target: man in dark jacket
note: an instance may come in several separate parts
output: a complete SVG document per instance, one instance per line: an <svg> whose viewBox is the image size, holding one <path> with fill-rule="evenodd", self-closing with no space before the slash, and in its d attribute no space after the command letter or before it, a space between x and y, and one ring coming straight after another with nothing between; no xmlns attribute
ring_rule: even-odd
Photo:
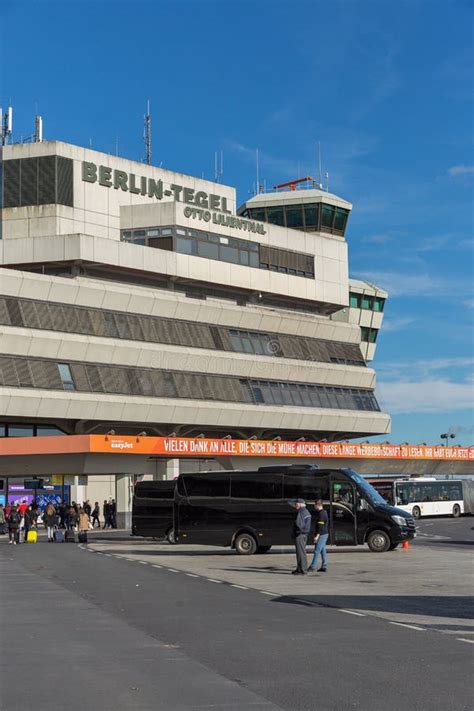
<svg viewBox="0 0 474 711"><path fill-rule="evenodd" d="M308 569L306 550L307 538L311 528L311 515L307 509L304 499L297 499L295 505L298 512L294 523L293 534L295 542L297 568L291 573L294 575L307 575Z"/></svg>
<svg viewBox="0 0 474 711"><path fill-rule="evenodd" d="M13 505L9 514L7 520L9 531L9 543L16 545L19 540L19 532L21 517L15 505Z"/></svg>
<svg viewBox="0 0 474 711"><path fill-rule="evenodd" d="M314 572L317 568L318 561L320 554L322 558L322 565L318 572L327 572L328 560L326 546L329 534L329 521L327 512L324 510L322 500L317 500L314 505L316 513L316 523L315 546L313 558L309 570Z"/></svg>

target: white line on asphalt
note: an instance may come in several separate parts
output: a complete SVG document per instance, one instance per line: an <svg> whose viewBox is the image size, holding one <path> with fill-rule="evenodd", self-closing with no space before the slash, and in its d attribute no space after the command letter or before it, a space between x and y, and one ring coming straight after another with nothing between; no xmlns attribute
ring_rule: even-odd
<svg viewBox="0 0 474 711"><path fill-rule="evenodd" d="M294 602L300 603L305 605L308 606L313 606L315 605L311 602L307 600L298 598L294 598Z"/></svg>
<svg viewBox="0 0 474 711"><path fill-rule="evenodd" d="M460 638L456 638L458 642L459 641L465 642L467 643L474 644L474 640L470 639Z"/></svg>
<svg viewBox="0 0 474 711"><path fill-rule="evenodd" d="M365 614L350 610L343 609L339 609L340 612L344 612L344 613L356 616L364 617L366 616Z"/></svg>
<svg viewBox="0 0 474 711"><path fill-rule="evenodd" d="M162 566L161 565L153 564L151 565L154 567L160 569L162 569Z"/></svg>
<svg viewBox="0 0 474 711"><path fill-rule="evenodd" d="M148 563L145 561L137 561L141 564L147 565Z"/></svg>
<svg viewBox="0 0 474 711"><path fill-rule="evenodd" d="M243 586L236 584L232 584L231 586L238 589L247 590L250 588Z"/></svg>
<svg viewBox="0 0 474 711"><path fill-rule="evenodd" d="M263 594L274 597L276 596L275 593L270 592L266 591L261 591L263 590L259 591L262 595Z"/></svg>
<svg viewBox="0 0 474 711"><path fill-rule="evenodd" d="M409 624L391 621L389 623L393 625L400 626L418 631L426 631L425 628L420 627L415 625L411 625Z"/></svg>
<svg viewBox="0 0 474 711"><path fill-rule="evenodd" d="M190 577L197 578L201 576L194 574L190 573L186 573L187 576Z"/></svg>
<svg viewBox="0 0 474 711"><path fill-rule="evenodd" d="M181 572L175 569L168 568L167 570L170 572L177 573Z"/></svg>
<svg viewBox="0 0 474 711"><path fill-rule="evenodd" d="M112 557L112 555L110 554L103 554L107 556L105 557Z"/></svg>
<svg viewBox="0 0 474 711"><path fill-rule="evenodd" d="M213 579L207 578L207 581L220 584L221 583L223 582L220 580Z"/></svg>

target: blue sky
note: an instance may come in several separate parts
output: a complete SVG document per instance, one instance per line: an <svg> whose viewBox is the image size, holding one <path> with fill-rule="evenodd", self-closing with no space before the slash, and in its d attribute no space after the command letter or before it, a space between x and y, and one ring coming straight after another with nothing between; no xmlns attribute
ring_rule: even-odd
<svg viewBox="0 0 474 711"><path fill-rule="evenodd" d="M260 173L267 185L316 172L316 144L322 142L323 169L330 173L330 188L354 204L348 235L351 275L371 280L391 292L376 355L379 401L393 416L391 441L438 442L440 433L451 429L461 445L474 443L473 394L474 331L473 254L473 6L469 0L389 2L357 0L326 3L293 1L175 2L27 2L4 0L1 19L0 103L14 105L16 138L31 133L35 108L44 116L45 136L113 152L136 159L143 159L142 122L146 100L150 98L153 118L153 162L180 171L212 178L215 150L224 152L224 182L236 186L242 202L255 182L255 148L260 151Z"/></svg>

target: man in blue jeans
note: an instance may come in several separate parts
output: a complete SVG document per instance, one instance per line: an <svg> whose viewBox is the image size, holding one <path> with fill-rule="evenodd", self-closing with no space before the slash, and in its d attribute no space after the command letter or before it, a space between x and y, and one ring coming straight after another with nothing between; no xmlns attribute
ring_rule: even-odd
<svg viewBox="0 0 474 711"><path fill-rule="evenodd" d="M314 539L315 543L314 555L310 566L308 570L314 572L317 568L319 556L320 554L322 558L322 566L319 570L319 572L326 572L327 568L328 560L326 548L329 532L329 524L328 515L324 508L321 500L317 500L314 505L316 512L316 534Z"/></svg>

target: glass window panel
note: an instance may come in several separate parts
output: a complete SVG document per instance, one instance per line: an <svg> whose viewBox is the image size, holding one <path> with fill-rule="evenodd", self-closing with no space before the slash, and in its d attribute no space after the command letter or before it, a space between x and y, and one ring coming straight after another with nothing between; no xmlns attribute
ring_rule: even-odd
<svg viewBox="0 0 474 711"><path fill-rule="evenodd" d="M348 215L349 214L347 210L340 208L336 208L334 224L334 229L344 232L346 226Z"/></svg>
<svg viewBox="0 0 474 711"><path fill-rule="evenodd" d="M366 342L368 342L369 336L369 329L366 327L361 327L361 341Z"/></svg>
<svg viewBox="0 0 474 711"><path fill-rule="evenodd" d="M361 308L361 296L360 294L350 293L350 307L355 308Z"/></svg>
<svg viewBox="0 0 474 711"><path fill-rule="evenodd" d="M306 229L312 230L316 230L318 227L319 205L315 204L305 204L304 207L304 213L305 223Z"/></svg>
<svg viewBox="0 0 474 711"><path fill-rule="evenodd" d="M249 255L249 266L254 267L259 267L259 256L258 252L250 252Z"/></svg>
<svg viewBox="0 0 474 711"><path fill-rule="evenodd" d="M239 258L240 264L245 265L249 265L249 252L241 250L239 252Z"/></svg>
<svg viewBox="0 0 474 711"><path fill-rule="evenodd" d="M286 206L286 223L288 228L303 229L303 213L302 206L301 205L297 206Z"/></svg>
<svg viewBox="0 0 474 711"><path fill-rule="evenodd" d="M261 264L260 262L260 268L268 270L269 269L269 265L266 263L262 262Z"/></svg>
<svg viewBox="0 0 474 711"><path fill-rule="evenodd" d="M75 388L74 382L72 376L69 365L65 363L58 363L58 368L59 372L63 385L64 389L69 390L74 390Z"/></svg>
<svg viewBox="0 0 474 711"><path fill-rule="evenodd" d="M33 425L8 425L8 437L32 437L34 433Z"/></svg>
<svg viewBox="0 0 474 711"><path fill-rule="evenodd" d="M231 474L231 498L244 499L282 499L282 483L283 479L282 475L270 475L257 472L246 472L246 473Z"/></svg>
<svg viewBox="0 0 474 711"><path fill-rule="evenodd" d="M266 222L265 209L266 208L253 208L249 211L252 219L257 221Z"/></svg>
<svg viewBox="0 0 474 711"><path fill-rule="evenodd" d="M283 207L272 207L267 209L267 221L272 224L279 225L284 225L284 211Z"/></svg>
<svg viewBox="0 0 474 711"><path fill-rule="evenodd" d="M176 228L176 234L179 235L186 235L186 230L182 228Z"/></svg>
<svg viewBox="0 0 474 711"><path fill-rule="evenodd" d="M217 243L219 242L219 236L211 233L208 235L208 239L210 242Z"/></svg>
<svg viewBox="0 0 474 711"><path fill-rule="evenodd" d="M223 261L229 262L237 264L239 263L238 250L231 247L225 246L221 244L220 247L220 259Z"/></svg>
<svg viewBox="0 0 474 711"><path fill-rule="evenodd" d="M146 244L146 240L145 237L139 237L135 238L135 236L131 241L134 243L132 244L140 245L144 245Z"/></svg>
<svg viewBox="0 0 474 711"><path fill-rule="evenodd" d="M211 475L204 475L190 476L188 475L184 477L186 490L188 497L229 497L230 489L230 480L229 476L215 477Z"/></svg>
<svg viewBox="0 0 474 711"><path fill-rule="evenodd" d="M335 207L331 205L322 204L321 221L321 228L327 230L331 230L333 226L333 222L335 213Z"/></svg>
<svg viewBox="0 0 474 711"><path fill-rule="evenodd" d="M376 312L383 312L384 308L385 299L377 297L376 299L375 297L373 309Z"/></svg>
<svg viewBox="0 0 474 711"><path fill-rule="evenodd" d="M161 234L164 235L171 235L173 231L172 232L172 228L165 228L161 229Z"/></svg>
<svg viewBox="0 0 474 711"><path fill-rule="evenodd" d="M218 244L210 243L211 242L197 241L197 252L199 256L211 259L219 259L219 248Z"/></svg>
<svg viewBox="0 0 474 711"><path fill-rule="evenodd" d="M378 330L376 329L371 329L370 331L369 338L369 342L371 343L375 343L377 339L378 334Z"/></svg>
<svg viewBox="0 0 474 711"><path fill-rule="evenodd" d="M159 235L159 230L155 229L151 230L147 230L147 236L151 237L155 237Z"/></svg>
<svg viewBox="0 0 474 711"><path fill-rule="evenodd" d="M179 236L176 240L176 251L180 253L191 255L193 254L193 241Z"/></svg>
<svg viewBox="0 0 474 711"><path fill-rule="evenodd" d="M37 425L37 436L61 436L66 434L59 429L53 426L43 425Z"/></svg>
<svg viewBox="0 0 474 711"><path fill-rule="evenodd" d="M302 498L308 501L314 501L320 499L326 502L329 498L329 476L320 476L314 477L297 474L285 474L284 479L284 498L290 500L298 498Z"/></svg>
<svg viewBox="0 0 474 711"><path fill-rule="evenodd" d="M136 237L145 237L146 235L146 234L145 230L134 230L133 232L133 236Z"/></svg>
<svg viewBox="0 0 474 711"><path fill-rule="evenodd" d="M130 238L131 236L131 231L123 231L122 233L122 237L124 240Z"/></svg>
<svg viewBox="0 0 474 711"><path fill-rule="evenodd" d="M373 297L368 295L364 295L363 294L361 304L362 302L362 308L365 309L371 310L372 309L373 301Z"/></svg>

